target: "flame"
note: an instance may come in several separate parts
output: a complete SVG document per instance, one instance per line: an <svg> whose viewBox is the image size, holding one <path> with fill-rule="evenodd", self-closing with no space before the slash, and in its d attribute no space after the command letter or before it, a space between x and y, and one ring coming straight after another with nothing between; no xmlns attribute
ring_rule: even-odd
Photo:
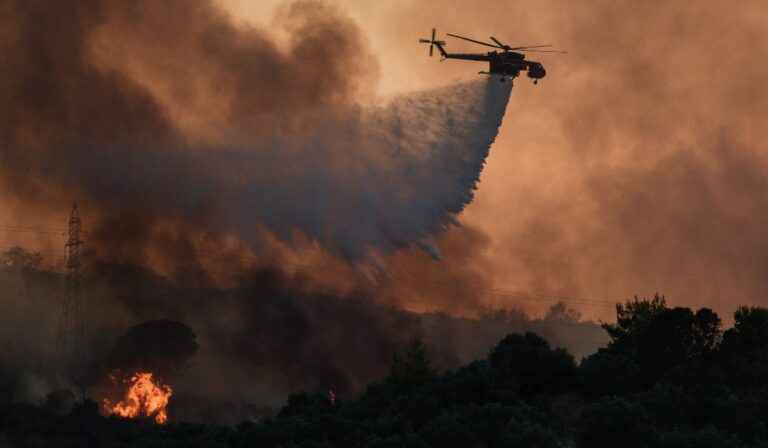
<svg viewBox="0 0 768 448"><path fill-rule="evenodd" d="M157 379L153 379L153 374L148 372L139 372L130 377L129 386L121 400L113 405L108 399L104 399L104 408L109 415L117 415L125 418L148 417L154 416L155 421L159 424L167 423L167 406L173 393L172 388ZM116 383L115 377L110 374L110 379Z"/></svg>

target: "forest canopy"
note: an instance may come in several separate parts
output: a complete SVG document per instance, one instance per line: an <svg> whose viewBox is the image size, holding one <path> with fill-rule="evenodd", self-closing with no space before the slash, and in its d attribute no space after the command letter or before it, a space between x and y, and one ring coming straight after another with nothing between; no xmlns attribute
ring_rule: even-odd
<svg viewBox="0 0 768 448"><path fill-rule="evenodd" d="M101 417L96 404L88 401L71 406L72 396L64 392L51 393L40 405L6 404L0 407L0 427L5 441L13 445L80 446L179 446L370 447L618 447L768 447L768 308L742 307L735 311L733 328L723 330L719 316L711 310L669 307L662 296L648 300L635 298L616 306L617 322L603 325L610 338L608 345L577 364L572 355L531 332L509 334L488 351L488 356L452 371L437 372L421 339L413 339L394 359L389 374L354 399L343 401L326 390L294 393L277 415L258 421L246 421L234 427L180 422L159 426L150 421Z"/></svg>

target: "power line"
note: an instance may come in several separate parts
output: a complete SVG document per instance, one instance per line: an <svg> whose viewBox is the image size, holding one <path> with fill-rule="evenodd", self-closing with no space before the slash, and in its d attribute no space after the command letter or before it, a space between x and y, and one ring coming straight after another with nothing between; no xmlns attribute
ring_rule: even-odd
<svg viewBox="0 0 768 448"><path fill-rule="evenodd" d="M0 231L5 232L37 233L48 234L56 234L65 235L67 230L63 229L46 228L38 227L14 226L4 225L0 225Z"/></svg>
<svg viewBox="0 0 768 448"><path fill-rule="evenodd" d="M518 247L519 253L525 253L525 256L515 257L496 254L495 255L485 254L482 258L510 261L508 260L518 261L531 258L550 265L559 265L575 267L579 267L586 266L600 270L624 274L642 272L653 273L653 269L647 268L617 269L616 265L608 264L598 264L592 261L554 260L537 253L525 247ZM4 225L0 225L0 232L45 233L66 235L66 229ZM700 274L688 272L685 276L694 278L707 279L711 277L709 274ZM171 240L145 234L145 238L161 241L169 241ZM607 303L613 303L616 301L604 301ZM82 234L88 234L88 231L83 231ZM527 293L530 295L539 295L534 293Z"/></svg>
<svg viewBox="0 0 768 448"><path fill-rule="evenodd" d="M405 276L398 275L382 279L382 283L407 284L414 286L423 286L434 291L440 290L455 293L461 291L479 296L494 297L516 301L541 302L551 303L555 301L568 304L599 307L604 308L613 308L624 300L608 300L529 291L519 291L432 282ZM368 279L360 270L287 262L281 261L280 266L309 271L349 275L362 279ZM220 254L196 248L196 255L203 259L233 260L255 262L262 261L257 257L253 255ZM63 234L63 230L53 228L0 225L0 230L36 233ZM149 247L164 249L168 248L168 243L176 243L172 239L151 235L144 235L145 239L157 241L153 243L147 243ZM722 314L729 314L723 310L711 308Z"/></svg>

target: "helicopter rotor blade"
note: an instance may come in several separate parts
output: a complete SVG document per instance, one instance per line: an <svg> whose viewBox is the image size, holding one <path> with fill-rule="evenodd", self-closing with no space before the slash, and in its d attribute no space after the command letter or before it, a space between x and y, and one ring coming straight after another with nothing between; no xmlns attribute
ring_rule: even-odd
<svg viewBox="0 0 768 448"><path fill-rule="evenodd" d="M502 43L494 37L490 35L490 39L494 41L499 47L504 49L507 50L511 50L512 48Z"/></svg>
<svg viewBox="0 0 768 448"><path fill-rule="evenodd" d="M503 50L503 47L476 40L460 36L448 33L445 33L449 36L461 39L478 44L494 48L502 48Z"/></svg>
<svg viewBox="0 0 768 448"><path fill-rule="evenodd" d="M553 45L549 44L547 45L531 45L527 46L515 47L509 48L512 50L524 50L528 48L537 48L550 47Z"/></svg>
<svg viewBox="0 0 768 448"><path fill-rule="evenodd" d="M434 42L435 41L436 33L436 29L434 28L432 28L432 36L431 40Z"/></svg>
<svg viewBox="0 0 768 448"><path fill-rule="evenodd" d="M547 50L522 50L520 51L529 52L537 52L556 53L566 54L569 52L565 51Z"/></svg>
<svg viewBox="0 0 768 448"><path fill-rule="evenodd" d="M567 54L567 51L549 50L538 50L535 48L540 48L551 47L551 44L541 45L533 45L517 47L511 47L501 42L491 35L490 38L496 45L481 41L457 35L449 33L445 33L449 36L457 38L481 45L487 46L493 48L503 49L505 51L512 51L517 50L525 52L537 52L556 53ZM433 35L432 43L434 43L434 33ZM420 40L426 43L429 41L424 40Z"/></svg>
<svg viewBox="0 0 768 448"><path fill-rule="evenodd" d="M433 51L434 45L430 45L429 50L429 56L432 57L433 55Z"/></svg>

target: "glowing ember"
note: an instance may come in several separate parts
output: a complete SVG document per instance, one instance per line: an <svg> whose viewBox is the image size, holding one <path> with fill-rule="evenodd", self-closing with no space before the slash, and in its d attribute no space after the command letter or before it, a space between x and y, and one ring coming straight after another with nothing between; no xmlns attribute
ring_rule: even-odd
<svg viewBox="0 0 768 448"><path fill-rule="evenodd" d="M129 386L122 400L113 405L108 399L104 399L104 409L109 414L127 418L146 417L154 417L155 421L160 424L166 423L168 418L166 409L173 392L172 388L157 379L153 380L153 373L139 372L130 377ZM116 382L114 376L110 376L112 380Z"/></svg>

